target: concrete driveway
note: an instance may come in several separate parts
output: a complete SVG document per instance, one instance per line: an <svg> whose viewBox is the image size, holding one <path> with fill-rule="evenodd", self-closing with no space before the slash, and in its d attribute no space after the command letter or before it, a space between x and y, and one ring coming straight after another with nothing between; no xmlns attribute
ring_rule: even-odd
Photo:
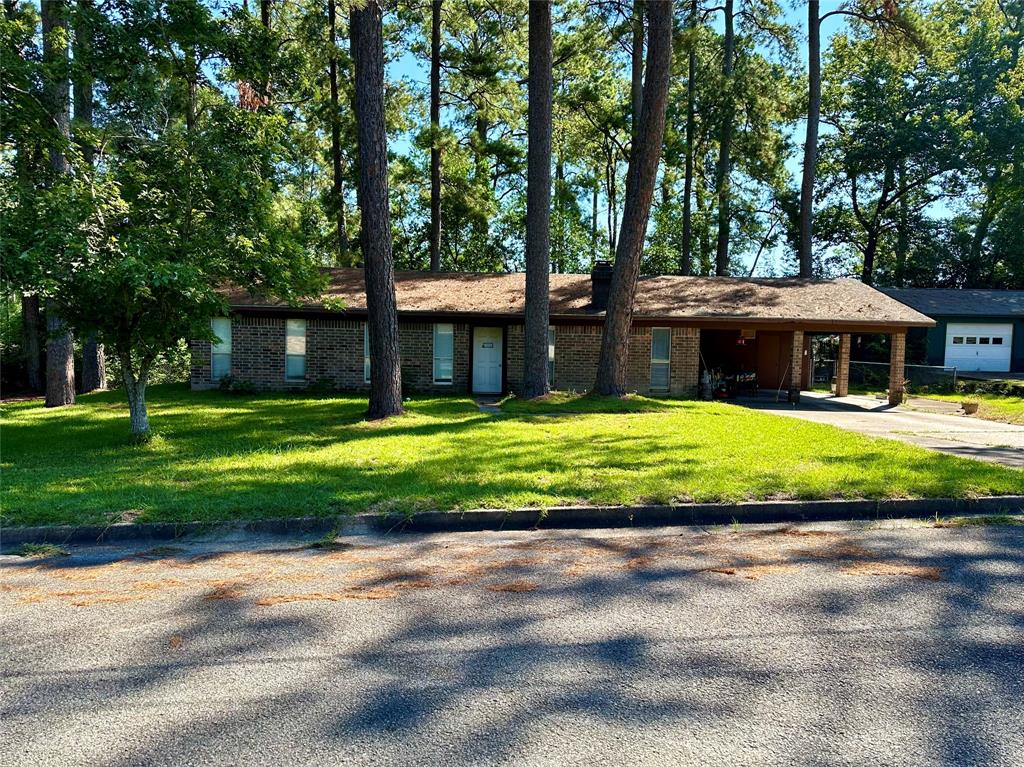
<svg viewBox="0 0 1024 767"><path fill-rule="evenodd" d="M825 394L804 392L798 405L777 401L764 394L758 398L739 401L744 406L831 425L872 436L894 439L955 455L993 462L1016 468L1024 468L1024 426L994 422L976 418L914 409L903 406L891 407L883 400L862 396L835 398Z"/></svg>
<svg viewBox="0 0 1024 767"><path fill-rule="evenodd" d="M267 541L238 545L182 544L143 551L93 547L45 562L0 556L0 748L4 765L431 765L716 765L1015 766L1024 764L1024 527L933 528L887 525L883 528L836 525L626 531L485 533L352 539L330 549Z"/></svg>

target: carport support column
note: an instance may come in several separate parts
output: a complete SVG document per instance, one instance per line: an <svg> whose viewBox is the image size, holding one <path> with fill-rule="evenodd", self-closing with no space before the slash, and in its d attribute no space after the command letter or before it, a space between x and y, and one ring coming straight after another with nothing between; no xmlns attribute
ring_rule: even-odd
<svg viewBox="0 0 1024 767"><path fill-rule="evenodd" d="M849 380L851 348L851 334L841 334L835 372L836 381L835 396L840 397L848 396L849 392Z"/></svg>
<svg viewBox="0 0 1024 767"><path fill-rule="evenodd" d="M888 395L889 405L897 405L903 402L904 393L905 371L906 332L893 332L890 337L891 342L890 359L890 375Z"/></svg>
<svg viewBox="0 0 1024 767"><path fill-rule="evenodd" d="M789 376L789 402L799 402L802 385L803 355L803 331L797 330L793 332L791 348Z"/></svg>

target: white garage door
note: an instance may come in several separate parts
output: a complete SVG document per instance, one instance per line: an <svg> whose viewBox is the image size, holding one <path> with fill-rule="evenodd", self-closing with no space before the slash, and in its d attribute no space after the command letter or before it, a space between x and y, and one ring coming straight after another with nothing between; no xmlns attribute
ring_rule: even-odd
<svg viewBox="0 0 1024 767"><path fill-rule="evenodd" d="M976 323L950 323L947 327L945 362L946 366L954 366L963 371L979 371L1006 372L1010 370L1012 339L1012 324Z"/></svg>

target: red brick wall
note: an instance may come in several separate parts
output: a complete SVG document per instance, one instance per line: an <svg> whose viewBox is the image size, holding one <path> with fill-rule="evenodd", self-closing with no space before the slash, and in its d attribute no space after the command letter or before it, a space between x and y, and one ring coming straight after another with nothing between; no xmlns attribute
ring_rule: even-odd
<svg viewBox="0 0 1024 767"><path fill-rule="evenodd" d="M284 380L285 318L234 316L232 327L232 375L262 390L301 390L314 383L345 391L364 391L368 388L363 379L363 321L316 317L307 321L306 344L306 381ZM409 392L466 393L470 384L469 352L472 328L465 324L454 324L454 379L452 384L433 384L433 324L400 322L403 383ZM602 327L591 325L555 327L555 390L589 391L595 381ZM670 396L692 396L696 392L698 373L699 329L676 327L671 329ZM650 395L651 327L635 327L631 336L627 377L628 390ZM522 373L523 325L509 325L505 334L505 362L508 387L514 392L520 386ZM195 390L217 386L211 379L211 347L208 341L193 341L192 386Z"/></svg>
<svg viewBox="0 0 1024 767"><path fill-rule="evenodd" d="M595 325L556 325L555 330L555 357L553 390L587 392L594 385L600 349L602 327ZM673 327L672 331L670 369L670 394L674 396L694 396L698 380L699 329L694 328ZM631 334L627 375L627 389L644 394L665 394L665 392L650 392L651 327L635 327ZM508 386L511 391L517 391L521 386L523 363L523 326L511 325L506 330L506 371Z"/></svg>
<svg viewBox="0 0 1024 767"><path fill-rule="evenodd" d="M304 381L285 380L285 318L234 316L232 323L232 376L261 390L302 390L313 384L344 391L366 391L369 385L364 380L364 325L363 321L328 318L308 318L306 329L306 375ZM399 325L403 383L410 392L467 392L469 334L466 324L454 324L454 361L453 382L449 384L433 384L433 325L429 323L403 323ZM192 389L212 388L218 384L211 379L211 344L207 341L192 341Z"/></svg>

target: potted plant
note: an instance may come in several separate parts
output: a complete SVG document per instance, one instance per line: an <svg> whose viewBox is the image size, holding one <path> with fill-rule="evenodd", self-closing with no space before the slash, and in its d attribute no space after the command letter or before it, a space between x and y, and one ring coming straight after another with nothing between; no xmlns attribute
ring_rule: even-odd
<svg viewBox="0 0 1024 767"><path fill-rule="evenodd" d="M966 415L973 415L977 413L980 405L980 398L976 396L968 396L963 399L961 404L963 410Z"/></svg>

